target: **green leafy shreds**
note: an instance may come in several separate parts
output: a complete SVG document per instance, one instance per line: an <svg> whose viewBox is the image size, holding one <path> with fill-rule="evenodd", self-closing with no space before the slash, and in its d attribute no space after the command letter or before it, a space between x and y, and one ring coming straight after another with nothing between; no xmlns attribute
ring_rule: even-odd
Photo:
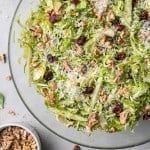
<svg viewBox="0 0 150 150"><path fill-rule="evenodd" d="M0 93L0 109L3 109L4 107L4 98L3 94Z"/></svg>
<svg viewBox="0 0 150 150"><path fill-rule="evenodd" d="M22 28L22 32L19 39L20 45L24 50L24 58L27 60L26 65L26 71L28 74L29 81L35 85L37 91L45 97L45 105L55 114L57 119L58 119L68 126L72 126L78 130L82 130L87 129L87 125L91 125L90 131L93 131L99 128L107 132L122 131L129 127L133 131L135 126L138 122L139 118L144 114L144 107L150 103L150 84L150 74L147 68L147 60L150 56L150 52L145 47L143 43L139 38L140 31L144 23L140 20L139 16L143 7L138 2L134 8L131 0L126 0L110 1L108 8L102 14L101 18L97 18L93 11L94 7L89 0L82 0L79 4L75 5L69 1L55 0L42 0L37 11L32 12L25 26L18 21ZM114 108L119 102L123 105L123 112L127 110L128 114L124 124L120 122L120 114L114 114ZM55 10L60 2L62 11L61 10L60 20L53 23L50 20L51 15L60 12L55 13ZM108 13L111 13L115 20L109 21ZM121 26L123 25L123 29L117 29L116 25ZM49 79L48 72L50 71L53 77ZM146 0L146 8L149 7L149 2ZM80 38L82 39L78 44ZM94 122L89 121L94 120Z"/></svg>

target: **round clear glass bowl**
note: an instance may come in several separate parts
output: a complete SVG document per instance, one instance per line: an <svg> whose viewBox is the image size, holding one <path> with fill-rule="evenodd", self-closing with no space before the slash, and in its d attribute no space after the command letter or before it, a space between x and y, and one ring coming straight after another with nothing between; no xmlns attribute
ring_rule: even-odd
<svg viewBox="0 0 150 150"><path fill-rule="evenodd" d="M21 99L25 105L28 109L38 121L48 129L57 135L69 141L88 147L102 149L112 149L125 148L132 147L144 144L150 142L150 121L143 121L141 120L138 125L135 129L135 133L131 134L128 130L123 132L110 134L99 131L94 132L94 134L90 135L87 133L76 131L76 130L72 128L68 128L64 125L55 119L55 116L48 110L47 109L44 104L44 98L36 92L36 91L33 86L29 86L27 79L27 75L24 72L24 61L20 64L18 63L18 59L23 55L23 51L24 50L19 47L18 38L21 31L21 27L17 24L17 20L18 16L23 24L24 24L29 15L31 10L35 10L40 2L37 0L23 0L19 2L19 3L12 21L10 32L8 48L9 61L12 78L17 91Z"/></svg>

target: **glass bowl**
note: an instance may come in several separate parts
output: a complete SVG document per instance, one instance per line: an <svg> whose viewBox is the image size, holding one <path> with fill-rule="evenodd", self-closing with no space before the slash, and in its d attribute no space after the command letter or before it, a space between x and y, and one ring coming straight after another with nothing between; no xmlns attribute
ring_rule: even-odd
<svg viewBox="0 0 150 150"><path fill-rule="evenodd" d="M38 94L34 88L34 86L29 86L27 79L27 75L24 72L24 61L20 64L18 63L18 59L23 55L23 51L24 50L19 47L18 38L21 31L21 27L19 26L17 22L17 18L20 17L22 23L24 24L31 10L35 10L40 2L37 0L31 1L33 0L26 0L24 1L20 1L19 3L12 22L10 32L8 48L9 62L12 78L17 91L21 99L25 105L35 118L43 125L52 132L59 136L60 137L67 140L80 145L92 148L105 149L112 149L125 148L132 147L144 144L150 142L150 121L143 121L141 120L138 125L135 129L135 133L131 134L129 130L127 128L127 130L123 132L115 133L110 134L99 131L94 132L94 134L90 135L89 134L84 132L78 131L72 128L68 128L63 124L56 120L54 114L52 113L48 110L47 109L44 104L44 98L40 95Z"/></svg>
<svg viewBox="0 0 150 150"><path fill-rule="evenodd" d="M37 150L41 150L42 148L41 149L41 144L37 131L30 125L26 123L18 122L11 122L13 123L8 123L0 125L0 132L5 129L9 127L19 127L23 129L29 133L33 138L35 141L37 148Z"/></svg>

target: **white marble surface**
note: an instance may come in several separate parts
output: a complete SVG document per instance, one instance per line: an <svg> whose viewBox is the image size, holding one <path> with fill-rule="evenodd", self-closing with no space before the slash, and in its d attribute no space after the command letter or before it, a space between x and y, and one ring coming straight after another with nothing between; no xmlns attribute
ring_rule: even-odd
<svg viewBox="0 0 150 150"><path fill-rule="evenodd" d="M32 115L31 115L23 104L20 98L17 93L13 83L12 81L8 81L5 79L7 75L10 75L9 64L8 66L8 61L7 59L7 63L3 64L4 63L0 62L0 93L3 93L5 96L5 108L1 110L0 111L0 124L11 122L25 122L30 124L35 127L39 134L41 139L42 145L42 149L45 150L72 150L74 146L74 144L64 140L57 136L53 134L42 126L37 120L36 121ZM7 58L8 50L8 39L10 24L15 10L19 1L20 0L0 0L0 54L1 54L5 53ZM150 144L146 144L139 147L135 147L127 150L149 150L150 148ZM17 114L14 116L9 115L8 111L9 111L12 110ZM93 149L85 148L87 147L82 147L81 146L82 150L91 150Z"/></svg>

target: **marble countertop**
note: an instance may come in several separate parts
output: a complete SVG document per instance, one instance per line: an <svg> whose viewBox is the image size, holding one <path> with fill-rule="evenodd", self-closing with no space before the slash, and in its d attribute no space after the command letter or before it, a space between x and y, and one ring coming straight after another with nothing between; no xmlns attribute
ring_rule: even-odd
<svg viewBox="0 0 150 150"><path fill-rule="evenodd" d="M0 92L1 94L2 92L5 97L5 108L0 110L0 124L11 122L25 122L31 124L35 127L38 132L40 136L41 141L43 150L72 150L74 146L74 143L71 143L60 138L49 131L38 122L28 111L22 102L16 91L16 90L12 81L10 81L6 80L6 77L10 75L8 60L5 64L1 62L0 63ZM1 33L0 40L0 54L6 54L6 58L8 59L8 39L10 26L13 15L19 1L20 0L0 0L0 35ZM130 148L129 150L146 150L150 149L150 144L146 144L139 147ZM83 147L80 148L83 150L92 150L94 149ZM8 112L11 111L15 112L15 115L12 115Z"/></svg>

